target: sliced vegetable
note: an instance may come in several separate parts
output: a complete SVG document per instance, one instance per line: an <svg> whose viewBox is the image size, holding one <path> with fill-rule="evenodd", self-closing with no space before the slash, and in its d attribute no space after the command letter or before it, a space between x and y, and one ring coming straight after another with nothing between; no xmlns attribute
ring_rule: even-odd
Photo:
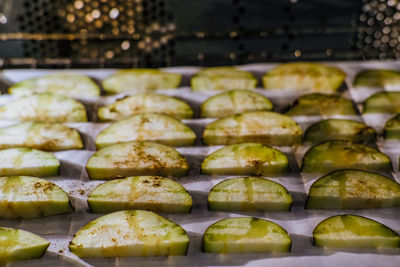
<svg viewBox="0 0 400 267"><path fill-rule="evenodd" d="M364 103L363 104L363 113L394 113L392 114L400 113L400 92L379 92L375 94L366 99Z"/></svg>
<svg viewBox="0 0 400 267"><path fill-rule="evenodd" d="M376 137L376 133L374 129L370 127L363 123L351 120L339 119L326 119L318 122L310 126L306 131L304 135L304 141L315 144L323 141L334 140L346 140L354 142L373 142Z"/></svg>
<svg viewBox="0 0 400 267"><path fill-rule="evenodd" d="M400 87L400 72L392 70L382 69L372 69L368 70L364 70L358 73L354 79L353 83L354 87L365 87L382 88L389 89L395 87Z"/></svg>
<svg viewBox="0 0 400 267"><path fill-rule="evenodd" d="M315 246L331 248L400 248L400 236L394 231L388 227L374 220L355 215L345 214L331 217L326 219L317 225L313 232L314 244Z"/></svg>
<svg viewBox="0 0 400 267"><path fill-rule="evenodd" d="M247 90L231 90L233 91L224 92L215 96L211 97L201 104L201 117L204 118L211 117L220 118L240 113L251 111L268 111L273 109L273 105L270 100L266 97L260 94Z"/></svg>
<svg viewBox="0 0 400 267"><path fill-rule="evenodd" d="M205 68L198 72L191 80L191 84L193 91L221 90L244 89L254 89L257 84L257 79L249 72L232 67L211 67L209 68Z"/></svg>
<svg viewBox="0 0 400 267"><path fill-rule="evenodd" d="M357 112L351 100L350 100L338 95L332 95L317 93L312 93L314 94L309 94L299 97L290 109L285 114L289 116L293 116L332 115L356 115Z"/></svg>
<svg viewBox="0 0 400 267"><path fill-rule="evenodd" d="M203 248L205 252L220 253L254 253L277 252L289 252L291 247L291 240L286 230L274 223L266 220L250 217L242 217L240 218L230 218L221 220L208 227L203 236Z"/></svg>
<svg viewBox="0 0 400 267"><path fill-rule="evenodd" d="M384 138L387 139L400 139L400 114L397 115L389 119L386 123L384 129Z"/></svg>
<svg viewBox="0 0 400 267"><path fill-rule="evenodd" d="M191 119L194 113L191 107L185 102L176 98L164 95L152 93L145 94L139 94L130 96L117 101L115 103L98 108L98 116L101 121L115 121L124 119L133 115L147 113L158 113L170 116L179 119Z"/></svg>
<svg viewBox="0 0 400 267"><path fill-rule="evenodd" d="M239 177L225 180L219 183L212 188L208 196L208 210L219 211L289 211L292 204L292 198L288 190L283 186L278 183L266 179L255 177Z"/></svg>
<svg viewBox="0 0 400 267"><path fill-rule="evenodd" d="M12 148L8 149L0 150L0 176L16 176L20 175L35 176L56 176L59 172L60 162L53 154L46 152L34 149L26 148Z"/></svg>
<svg viewBox="0 0 400 267"><path fill-rule="evenodd" d="M26 176L14 176L10 177L0 177L0 218L7 219L24 219L35 218L71 212L73 211L69 201L68 195L59 187L55 184L44 179Z"/></svg>
<svg viewBox="0 0 400 267"><path fill-rule="evenodd" d="M264 89L278 89L298 91L303 90L307 90L319 92L335 92L342 84L346 76L346 74L339 68L318 63L304 62L298 62L294 63L290 63L282 64L267 72L263 77Z"/></svg>
<svg viewBox="0 0 400 267"><path fill-rule="evenodd" d="M75 149L83 149L83 144L78 131L70 128L62 124L53 124L41 122L25 122L1 128L0 129L0 149L19 147L26 147L49 151L53 151Z"/></svg>
<svg viewBox="0 0 400 267"><path fill-rule="evenodd" d="M103 216L91 222L82 228L76 233L69 246L70 250L79 257L121 257L144 256L185 255L189 244L189 238L184 229L180 226L150 211L136 210L130 211L120 211Z"/></svg>
<svg viewBox="0 0 400 267"><path fill-rule="evenodd" d="M207 157L203 162L201 166L201 170L203 174L250 175L281 175L287 173L289 170L288 160L285 154L274 148L258 143L242 143L224 147L216 151Z"/></svg>
<svg viewBox="0 0 400 267"><path fill-rule="evenodd" d="M174 118L160 114L139 114L114 123L99 134L96 138L95 142L98 149L100 149L114 144L132 141L152 141L173 146L189 146L194 144L196 137L195 133L190 128Z"/></svg>
<svg viewBox="0 0 400 267"><path fill-rule="evenodd" d="M60 95L56 95L47 93L35 94L37 95L28 96L18 99L3 106L0 106L0 119L16 120L21 121L38 121L51 123L64 122L87 122L87 117L86 110L83 104L73 99Z"/></svg>
<svg viewBox="0 0 400 267"><path fill-rule="evenodd" d="M164 177L156 176L137 176L118 180L110 181L100 185L91 192L88 199L90 210L95 213L107 213L121 210L136 209L142 209L162 212L179 213L189 213L192 206L192 198L182 185L172 180Z"/></svg>
<svg viewBox="0 0 400 267"><path fill-rule="evenodd" d="M327 141L314 146L307 151L303 158L302 171L308 173L324 173L340 169L358 169L363 170L389 172L393 169L389 157L375 149L365 145L353 143L348 141L342 141L336 140L334 141Z"/></svg>
<svg viewBox="0 0 400 267"><path fill-rule="evenodd" d="M171 89L176 88L179 86L181 79L181 74L164 72L160 70L154 69L126 69L124 70L119 70L114 74L107 78L102 82L103 87L106 93L111 94L124 93L128 92L141 93L152 91L159 89Z"/></svg>
<svg viewBox="0 0 400 267"><path fill-rule="evenodd" d="M41 258L44 254L50 244L49 241L37 235L30 232L18 229L8 228L4 227L0 227L0 263L25 260L36 259Z"/></svg>
<svg viewBox="0 0 400 267"><path fill-rule="evenodd" d="M207 145L224 145L245 142L257 142L271 145L286 146L296 145L301 143L302 133L301 127L293 120L289 117L281 114L265 111L258 111L254 112L248 112L227 117L218 120L208 125L205 129L203 135L203 142Z"/></svg>
<svg viewBox="0 0 400 267"><path fill-rule="evenodd" d="M189 167L185 158L177 151L171 147L157 143L147 142L127 142L129 143L118 144L107 147L96 152L89 160L86 166L90 179L106 179L139 175L183 176L187 175Z"/></svg>
<svg viewBox="0 0 400 267"><path fill-rule="evenodd" d="M400 206L400 185L394 181L381 175L369 172L358 170L339 170L324 176L319 179L311 186L306 204L306 208L311 209L364 209L387 208L396 207Z"/></svg>
<svg viewBox="0 0 400 267"><path fill-rule="evenodd" d="M10 94L18 96L26 96L41 93L53 93L67 96L77 98L81 98L98 97L100 94L100 89L98 85L90 78L86 76L77 74L67 73L56 73L26 80L16 84L12 86L8 90Z"/></svg>

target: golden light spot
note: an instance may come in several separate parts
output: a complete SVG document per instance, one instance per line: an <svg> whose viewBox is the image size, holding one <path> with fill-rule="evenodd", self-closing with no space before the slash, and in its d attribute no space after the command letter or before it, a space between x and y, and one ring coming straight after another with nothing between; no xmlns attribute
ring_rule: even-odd
<svg viewBox="0 0 400 267"><path fill-rule="evenodd" d="M79 10L83 8L84 4L82 1L78 0L79 1L75 1L74 4L75 9Z"/></svg>
<svg viewBox="0 0 400 267"><path fill-rule="evenodd" d="M114 9L111 9L109 13L109 17L112 19L116 19L119 15L119 10L116 8L112 8Z"/></svg>
<svg viewBox="0 0 400 267"><path fill-rule="evenodd" d="M94 19L98 19L99 18L101 14L99 10L98 9L94 9L92 12L92 16Z"/></svg>

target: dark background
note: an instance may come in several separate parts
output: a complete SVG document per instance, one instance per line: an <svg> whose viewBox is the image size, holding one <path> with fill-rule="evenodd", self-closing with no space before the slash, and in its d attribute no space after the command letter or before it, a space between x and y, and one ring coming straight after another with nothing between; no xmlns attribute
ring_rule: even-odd
<svg viewBox="0 0 400 267"><path fill-rule="evenodd" d="M400 15L396 1L364 0L204 0L0 0L0 67L154 67L180 65L227 65L274 61L313 60L344 60L389 59L400 57L399 35Z"/></svg>

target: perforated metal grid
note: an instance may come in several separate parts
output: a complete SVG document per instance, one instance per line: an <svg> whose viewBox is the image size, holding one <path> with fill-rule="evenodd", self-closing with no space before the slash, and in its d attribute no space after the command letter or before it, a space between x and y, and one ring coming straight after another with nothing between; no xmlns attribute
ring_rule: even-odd
<svg viewBox="0 0 400 267"><path fill-rule="evenodd" d="M357 39L358 37L357 46L358 48L363 50L365 54L370 55L372 54L380 59L395 58L400 58L400 3L396 0L363 0L364 4L362 8L363 12L360 16L360 24L358 30Z"/></svg>
<svg viewBox="0 0 400 267"><path fill-rule="evenodd" d="M358 1L336 0L246 0L195 0L189 1L173 0L2 0L0 6L0 66L26 66L34 62L33 67L60 63L67 67L102 67L106 66L119 67L141 66L152 67L175 65L207 65L240 64L265 61L311 60L340 60L398 58L400 50L398 43L399 28L398 21L400 17L396 0L363 0ZM34 58L34 61L7 60L7 58Z"/></svg>

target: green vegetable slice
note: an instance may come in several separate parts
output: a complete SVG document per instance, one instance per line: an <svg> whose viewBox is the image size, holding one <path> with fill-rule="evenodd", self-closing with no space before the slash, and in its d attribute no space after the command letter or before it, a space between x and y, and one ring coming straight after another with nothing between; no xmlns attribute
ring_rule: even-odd
<svg viewBox="0 0 400 267"><path fill-rule="evenodd" d="M370 127L363 123L351 120L339 119L326 119L328 120L323 120L311 125L305 132L304 137L304 142L308 142L314 144L330 140L345 140L355 142L373 142L376 137L376 133L374 129Z"/></svg>
<svg viewBox="0 0 400 267"><path fill-rule="evenodd" d="M191 80L191 84L193 91L221 90L244 89L254 89L257 84L257 79L249 72L232 67L211 67L209 68L205 68L198 72Z"/></svg>
<svg viewBox="0 0 400 267"><path fill-rule="evenodd" d="M191 107L185 102L176 98L164 95L152 93L148 93L144 94L139 94L130 96L117 101L115 103L98 108L98 116L101 121L115 121L124 119L133 115L147 113L158 113L170 116L179 119L191 119L194 113Z"/></svg>
<svg viewBox="0 0 400 267"><path fill-rule="evenodd" d="M357 112L351 100L350 100L338 95L332 95L317 93L310 94L304 95L298 98L294 104L285 114L289 116L299 116L338 115L356 115Z"/></svg>
<svg viewBox="0 0 400 267"><path fill-rule="evenodd" d="M292 204L292 198L288 190L283 186L278 183L266 179L255 177L240 177L225 180L219 183L212 188L208 196L208 206L209 210L218 211L289 211Z"/></svg>
<svg viewBox="0 0 400 267"><path fill-rule="evenodd" d="M289 252L291 247L291 240L286 230L274 223L266 220L250 217L242 217L240 218L230 218L219 221L208 227L203 236L203 248L205 252L220 253L226 254L233 253L254 253L277 252Z"/></svg>
<svg viewBox="0 0 400 267"><path fill-rule="evenodd" d="M192 206L192 198L182 185L172 180L164 177L156 176L136 176L107 182L95 188L89 195L88 200L90 210L95 213L107 213L121 210L136 209L142 209L162 212L179 213L189 213Z"/></svg>
<svg viewBox="0 0 400 267"><path fill-rule="evenodd" d="M397 114L397 115L389 119L386 123L384 129L384 138L387 139L400 139L400 114Z"/></svg>
<svg viewBox="0 0 400 267"><path fill-rule="evenodd" d="M364 103L363 104L363 113L394 113L392 114L400 113L400 92L379 92L375 94L366 99Z"/></svg>
<svg viewBox="0 0 400 267"><path fill-rule="evenodd" d="M8 228L4 227L0 227L0 263L10 262L15 261L27 260L41 258L44 254L50 244L49 241L37 235L30 232L18 229Z"/></svg>
<svg viewBox="0 0 400 267"><path fill-rule="evenodd" d="M195 133L190 128L174 118L160 114L139 114L114 123L99 134L96 138L95 142L98 149L100 149L114 144L132 141L151 141L173 146L189 146L194 144L196 137Z"/></svg>
<svg viewBox="0 0 400 267"><path fill-rule="evenodd" d="M137 175L150 175L173 176L183 176L187 175L189 167L185 158L177 151L171 147L153 142L141 142L136 141L126 143L118 144L107 147L96 152L89 160L86 166L90 179L106 179L122 177L127 177Z"/></svg>
<svg viewBox="0 0 400 267"><path fill-rule="evenodd" d="M288 160L285 154L274 148L258 143L242 143L240 144L231 145L220 149L209 155L203 162L201 166L201 170L203 174L221 174L244 175L281 175L287 173L289 170Z"/></svg>
<svg viewBox="0 0 400 267"><path fill-rule="evenodd" d="M389 89L393 87L400 87L400 72L392 70L380 69L372 69L368 70L364 70L358 73L354 79L353 83L354 87L365 87L382 88Z"/></svg>
<svg viewBox="0 0 400 267"><path fill-rule="evenodd" d="M374 220L355 215L345 214L331 217L326 219L317 225L313 232L314 244L315 246L331 248L400 248L400 236L394 231L388 227Z"/></svg>
<svg viewBox="0 0 400 267"><path fill-rule="evenodd" d="M56 73L26 80L16 84L12 86L8 90L10 94L18 96L25 96L32 95L40 93L53 93L66 96L77 98L83 98L98 97L100 94L100 88L92 79L87 76L69 73Z"/></svg>
<svg viewBox="0 0 400 267"><path fill-rule="evenodd" d="M0 176L16 176L20 175L35 176L56 176L59 172L60 162L53 154L46 152L34 149L26 148L12 148L8 149L0 150Z"/></svg>
<svg viewBox="0 0 400 267"><path fill-rule="evenodd" d="M224 92L215 96L211 97L201 104L201 117L204 118L210 117L211 118L220 118L240 113L251 111L260 111L264 110L268 111L273 109L273 105L270 100L266 97L260 94L247 90L231 90L233 91Z"/></svg>
<svg viewBox="0 0 400 267"><path fill-rule="evenodd" d="M0 149L19 147L26 147L49 151L53 151L75 149L83 149L83 144L78 131L70 128L62 124L55 124L40 122L25 122L1 128L0 129Z"/></svg>
<svg viewBox="0 0 400 267"><path fill-rule="evenodd" d="M390 172L392 169L391 160L384 154L375 149L365 145L353 143L348 141L342 141L336 140L334 141L327 141L314 146L307 151L303 158L302 172L309 173L324 173L340 169L357 169L371 171L377 171Z"/></svg>
<svg viewBox="0 0 400 267"><path fill-rule="evenodd" d="M138 93L142 93L152 91L159 89L171 89L176 88L179 86L181 79L181 74L164 72L160 70L154 69L127 69L123 70L119 70L114 74L107 78L102 82L103 87L106 93L111 94L125 93L129 92Z"/></svg>
<svg viewBox="0 0 400 267"><path fill-rule="evenodd" d="M91 222L82 228L76 233L69 246L70 250L79 257L121 257L144 256L185 255L189 244L189 238L184 229L180 226L150 211L136 210L132 211L120 211L103 216Z"/></svg>
<svg viewBox="0 0 400 267"><path fill-rule="evenodd" d="M73 99L61 95L57 95L46 93L42 93L36 95L28 96L21 98L0 107L0 119L16 120L21 121L38 121L51 123L64 122L87 122L87 117L86 110L83 104Z"/></svg>
<svg viewBox="0 0 400 267"><path fill-rule="evenodd" d="M10 177L0 177L0 218L7 219L24 219L35 218L71 212L73 211L69 201L68 195L59 187L55 184L44 179L26 176L14 176Z"/></svg>
<svg viewBox="0 0 400 267"><path fill-rule="evenodd" d="M296 145L301 143L302 133L301 127L293 120L289 117L281 114L265 111L258 111L254 112L248 112L227 117L218 120L206 126L206 127L203 133L203 142L207 145L225 145L244 142L257 142L270 145L287 146Z"/></svg>
<svg viewBox="0 0 400 267"><path fill-rule="evenodd" d="M336 92L343 82L346 76L346 74L341 70L339 68L318 63L304 62L299 62L295 63L290 63L282 64L267 72L263 77L264 89L278 89L298 91L305 90L310 90L318 92Z"/></svg>
<svg viewBox="0 0 400 267"><path fill-rule="evenodd" d="M319 179L311 186L306 204L306 208L311 209L364 209L387 208L400 206L400 185L394 181L381 175L369 172L358 170L339 170L324 176Z"/></svg>

